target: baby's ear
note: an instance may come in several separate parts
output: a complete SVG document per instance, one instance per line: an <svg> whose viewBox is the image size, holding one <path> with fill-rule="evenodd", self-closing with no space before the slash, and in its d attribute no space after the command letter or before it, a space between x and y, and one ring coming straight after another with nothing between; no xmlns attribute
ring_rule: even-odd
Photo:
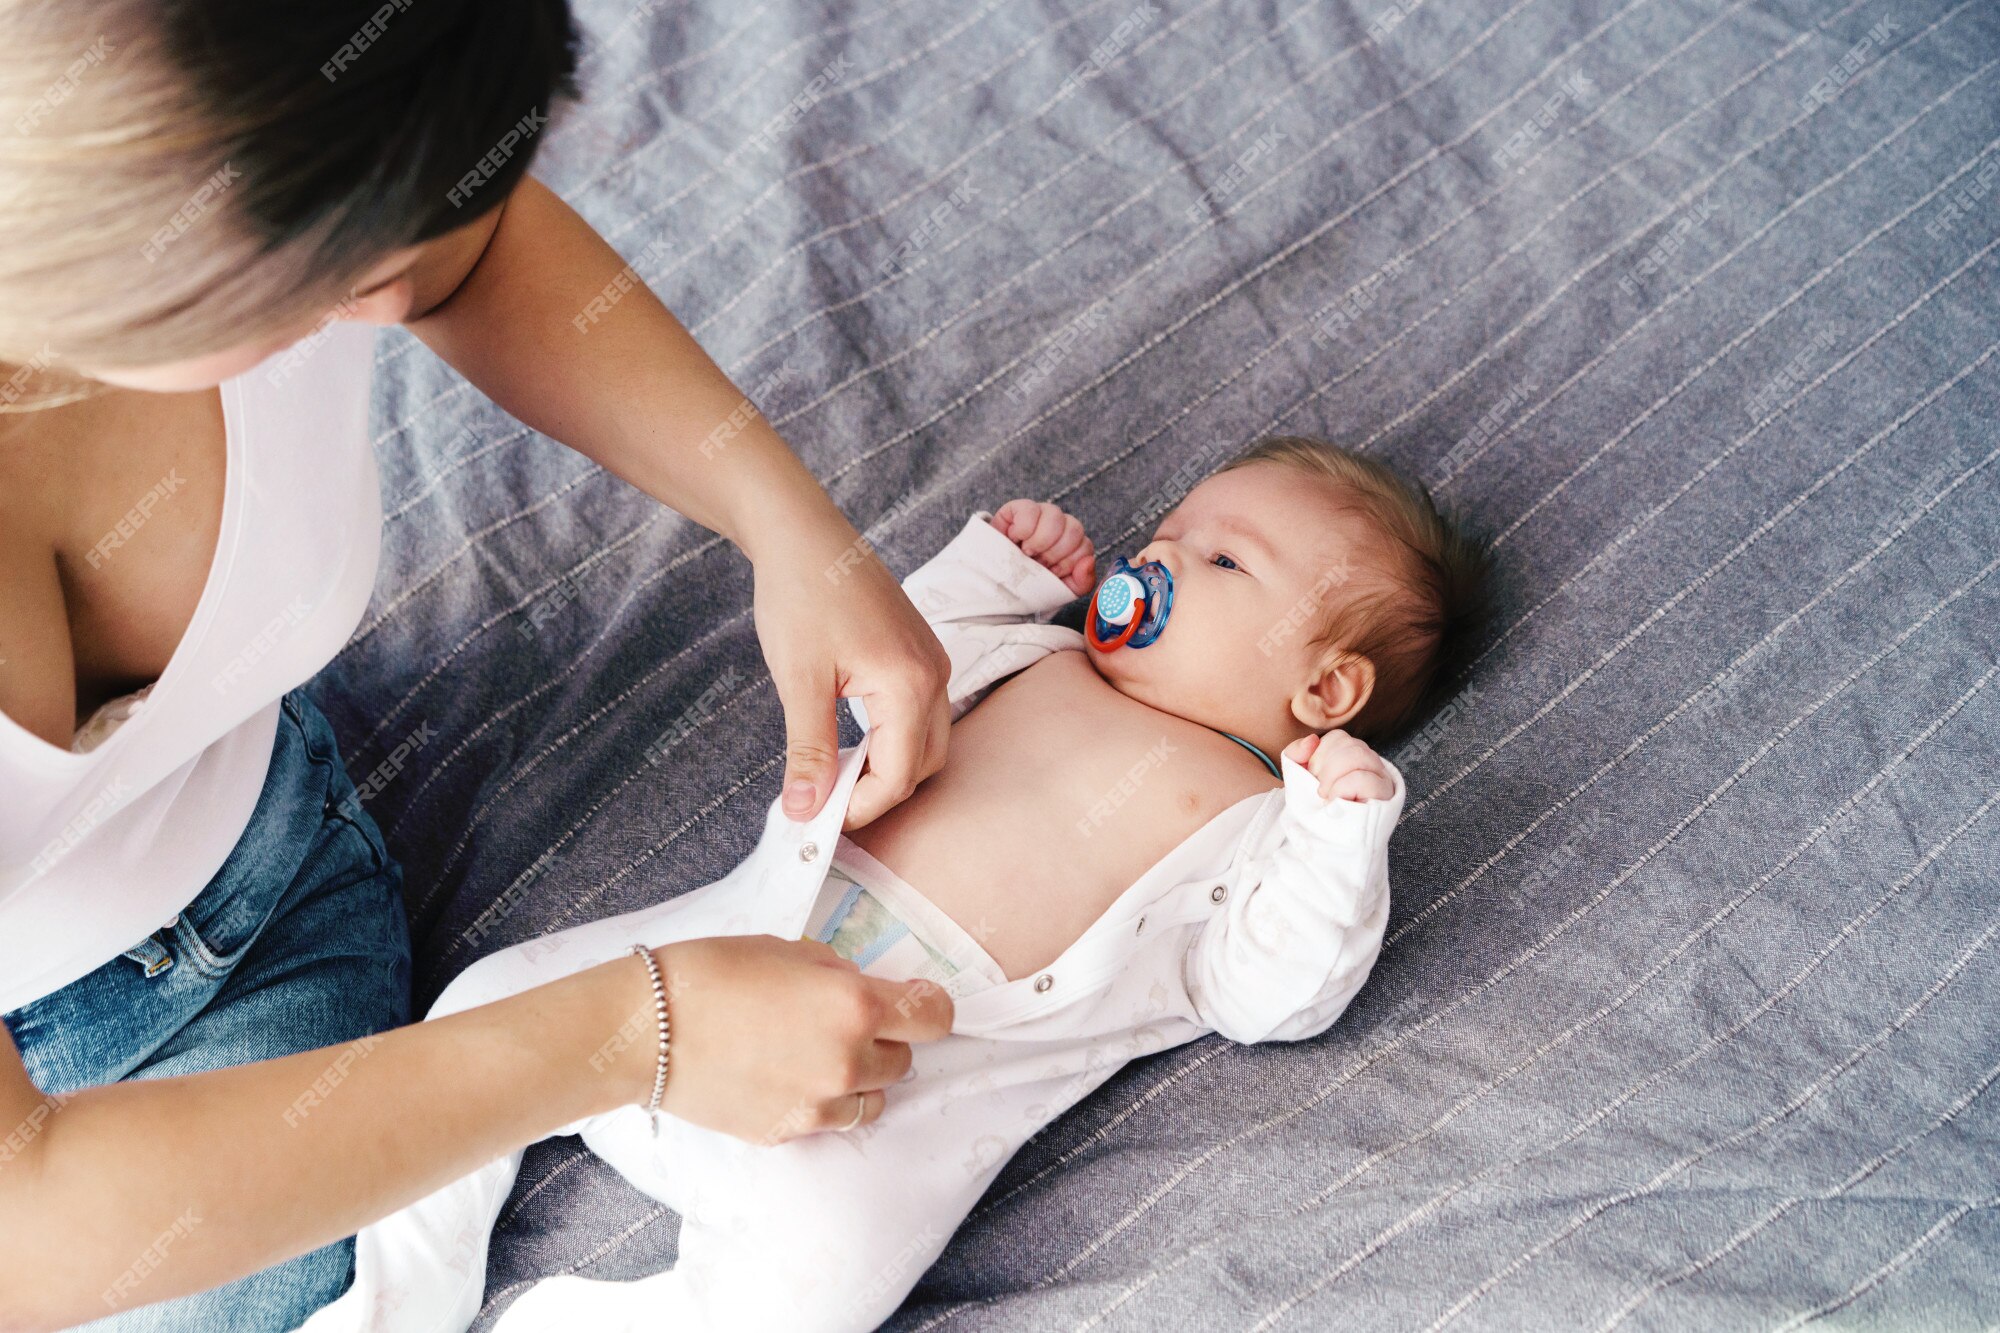
<svg viewBox="0 0 2000 1333"><path fill-rule="evenodd" d="M1292 712L1299 722L1318 733L1344 726L1362 711L1372 694L1376 679L1375 665L1366 657L1348 650L1329 648L1313 660L1308 677L1295 693L1291 702Z"/></svg>

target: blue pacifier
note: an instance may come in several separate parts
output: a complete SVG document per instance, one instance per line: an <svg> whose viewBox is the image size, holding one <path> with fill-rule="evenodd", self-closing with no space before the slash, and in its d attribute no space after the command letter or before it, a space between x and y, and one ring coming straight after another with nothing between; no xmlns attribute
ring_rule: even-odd
<svg viewBox="0 0 2000 1333"><path fill-rule="evenodd" d="M1169 616L1173 597L1173 578L1165 566L1154 560L1135 567L1122 555L1116 559L1112 572L1099 584L1085 626L1085 638L1092 648L1105 653L1124 646L1143 648L1158 639Z"/></svg>

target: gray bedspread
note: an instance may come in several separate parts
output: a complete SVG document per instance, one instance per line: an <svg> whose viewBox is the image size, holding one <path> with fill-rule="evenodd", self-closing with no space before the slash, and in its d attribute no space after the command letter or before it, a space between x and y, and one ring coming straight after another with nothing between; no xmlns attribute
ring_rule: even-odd
<svg viewBox="0 0 2000 1333"><path fill-rule="evenodd" d="M2000 9L1987 0L1169 0L766 0L697 4L590 0L589 99L547 129L536 170L614 242L773 419L899 573L917 566L975 509L1027 494L1070 505L1114 552L1226 452L1273 429L1329 434L1411 468L1500 541L1499 617L1461 695L1395 754L1412 790L1394 849L1391 939L1369 986L1333 1031L1305 1044L1246 1049L1212 1038L1131 1065L1017 1156L890 1328L989 1329L1987 1327L2000 1319L2000 942L2000 427ZM374 415L388 525L380 588L356 639L316 686L358 778L404 751L372 806L405 864L423 1004L477 956L543 931L652 902L716 877L748 848L780 774L781 718L754 642L748 564L728 546L508 418L404 333L381 339ZM566 1139L533 1150L495 1240L486 1321L540 1274L641 1275L671 1263L678 1224Z"/></svg>

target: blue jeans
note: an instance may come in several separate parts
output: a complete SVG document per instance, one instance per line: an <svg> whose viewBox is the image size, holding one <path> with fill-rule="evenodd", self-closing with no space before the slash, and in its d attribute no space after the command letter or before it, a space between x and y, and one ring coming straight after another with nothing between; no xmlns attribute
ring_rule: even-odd
<svg viewBox="0 0 2000 1333"><path fill-rule="evenodd" d="M410 1021L410 945L399 870L342 766L330 724L302 692L283 698L270 769L249 825L223 866L186 909L146 939L73 984L3 1016L31 1075L44 1093L57 1094L124 1079L161 1078L252 1062L358 1039ZM106 1317L84 1327L109 1333L208 1333L291 1329L348 1288L354 1243L350 1238L201 1294L148 1306L140 1265L105 1291ZM171 1237L163 1234L156 1262L171 1265Z"/></svg>

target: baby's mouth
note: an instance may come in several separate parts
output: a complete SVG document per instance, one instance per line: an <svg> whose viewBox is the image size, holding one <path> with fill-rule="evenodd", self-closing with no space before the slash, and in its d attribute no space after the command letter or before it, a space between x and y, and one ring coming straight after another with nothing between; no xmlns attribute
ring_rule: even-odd
<svg viewBox="0 0 2000 1333"><path fill-rule="evenodd" d="M1109 653L1123 647L1143 648L1156 641L1165 628L1172 608L1174 581L1171 572L1158 560L1135 566L1123 556L1116 559L1112 572L1099 583L1085 618L1085 637L1090 646L1099 653Z"/></svg>

